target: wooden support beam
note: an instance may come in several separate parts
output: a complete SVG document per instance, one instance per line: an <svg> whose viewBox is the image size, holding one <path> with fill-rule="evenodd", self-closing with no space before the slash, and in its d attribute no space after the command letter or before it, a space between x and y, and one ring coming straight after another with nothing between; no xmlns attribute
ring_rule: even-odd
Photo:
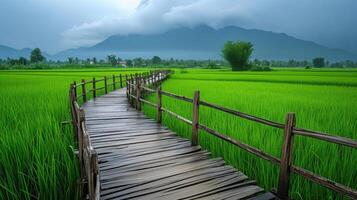
<svg viewBox="0 0 357 200"><path fill-rule="evenodd" d="M112 75L113 91L114 90L116 90L116 84L115 79L115 75Z"/></svg>
<svg viewBox="0 0 357 200"><path fill-rule="evenodd" d="M199 107L200 95L200 91L195 91L194 94L193 104L192 121L192 138L191 142L192 146L194 146L198 145L198 133L199 115Z"/></svg>
<svg viewBox="0 0 357 200"><path fill-rule="evenodd" d="M162 108L161 110L162 104L162 96L161 91L161 87L160 85L157 89L157 115L156 119L157 117L157 122L160 123L162 122Z"/></svg>
<svg viewBox="0 0 357 200"><path fill-rule="evenodd" d="M92 84L93 85L92 88L93 98L96 98L96 81L95 77L93 77Z"/></svg>
<svg viewBox="0 0 357 200"><path fill-rule="evenodd" d="M120 88L123 88L122 78L122 74L119 75L120 84Z"/></svg>
<svg viewBox="0 0 357 200"><path fill-rule="evenodd" d="M104 76L104 84L105 94L109 93L108 92L108 89L107 78L108 77Z"/></svg>
<svg viewBox="0 0 357 200"><path fill-rule="evenodd" d="M82 92L83 102L84 104L87 100L86 91L86 83L85 79L82 79Z"/></svg>
<svg viewBox="0 0 357 200"><path fill-rule="evenodd" d="M286 120L284 132L284 139L282 151L282 155L280 164L280 168L279 179L277 195L282 199L284 200L288 200L289 198L289 182L291 169L290 169L292 161L293 143L293 129L295 125L296 121L295 117L295 113L288 113Z"/></svg>
<svg viewBox="0 0 357 200"><path fill-rule="evenodd" d="M136 109L139 111L141 111L141 104L140 100L141 96L141 90L140 85L141 87L141 82L140 77L137 81L136 86Z"/></svg>

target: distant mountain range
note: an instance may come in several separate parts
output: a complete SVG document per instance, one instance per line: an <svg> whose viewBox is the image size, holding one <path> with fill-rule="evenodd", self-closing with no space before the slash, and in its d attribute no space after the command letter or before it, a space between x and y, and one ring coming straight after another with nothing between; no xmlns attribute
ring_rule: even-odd
<svg viewBox="0 0 357 200"><path fill-rule="evenodd" d="M22 49L20 50L5 46L1 45L0 46L0 58L5 58L9 57L11 58L24 57L29 57L30 53L31 53L31 49L29 48Z"/></svg>
<svg viewBox="0 0 357 200"><path fill-rule="evenodd" d="M276 33L267 31L246 29L231 26L219 29L214 29L207 26L199 26L194 28L180 28L171 30L164 33L148 35L131 34L126 36L116 35L112 36L101 42L91 47L72 49L61 52L50 57L50 59L65 59L68 57L73 57L86 58L91 57L104 58L109 54L114 54L122 58L147 57L151 57L155 55L165 58L192 59L221 59L221 50L224 44L228 40L233 40L250 41L254 46L253 58L272 60L286 60L290 59L303 60L310 60L316 57L323 57L330 61L351 60L357 61L357 55L347 51L339 49L333 49L308 41L295 38L282 33ZM7 52L5 47L0 48L0 58L9 57L16 57L28 53L29 49L17 50L9 48Z"/></svg>

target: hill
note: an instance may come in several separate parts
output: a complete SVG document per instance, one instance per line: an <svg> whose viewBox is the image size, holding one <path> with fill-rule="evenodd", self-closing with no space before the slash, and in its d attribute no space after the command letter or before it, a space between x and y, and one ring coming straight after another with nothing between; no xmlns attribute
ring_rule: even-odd
<svg viewBox="0 0 357 200"><path fill-rule="evenodd" d="M180 28L171 30L164 33L147 35L132 34L124 36L120 35L114 35L99 43L91 47L67 50L56 55L56 57L63 58L70 56L77 56L82 58L95 56L100 57L104 57L109 54L113 53L123 58L144 57L150 57L156 55L166 58L197 59L220 59L221 50L224 44L228 40L234 40L251 41L254 45L254 49L253 58L274 60L286 60L290 59L305 60L310 60L316 57L323 57L331 61L350 60L357 60L357 56L347 51L329 48L310 41L306 41L292 37L283 33L276 33L267 31L246 29L231 26L219 29L214 29L207 26L200 26L193 28Z"/></svg>

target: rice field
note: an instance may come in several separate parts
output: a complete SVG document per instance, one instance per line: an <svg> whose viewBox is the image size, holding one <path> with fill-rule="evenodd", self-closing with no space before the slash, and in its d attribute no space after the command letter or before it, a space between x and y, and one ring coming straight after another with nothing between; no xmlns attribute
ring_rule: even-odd
<svg viewBox="0 0 357 200"><path fill-rule="evenodd" d="M12 71L0 71L0 185L0 199L14 199L18 200L35 199L78 199L78 188L79 169L77 160L74 154L75 144L71 125L65 124L61 124L61 122L70 120L70 115L68 99L69 84L74 81L79 82L82 78L87 79L94 77L101 78L105 76L117 75L134 72L140 72L146 69L132 69L128 70L108 69L89 69L85 70L34 70Z"/></svg>
<svg viewBox="0 0 357 200"><path fill-rule="evenodd" d="M200 90L202 100L231 108L263 118L284 123L287 112L295 112L297 119L297 127L310 129L350 138L357 139L357 70L283 70L279 69L271 72L233 72L226 70L178 70L162 85L162 89L177 94L192 97L195 90ZM337 145L297 135L294 140L293 164L299 166L355 189L357 188L357 152L351 148ZM201 106L200 111L200 122L230 137L260 149L279 158L281 154L283 131L238 118L222 112ZM200 131L199 136L199 142L202 147L209 150L214 157L223 157L227 163L242 171L268 190L276 188L279 168L207 133ZM343 199L344 197L293 174L290 193L293 199ZM189 119L192 118L192 105L172 98L163 96L163 106ZM163 118L163 123L183 137L191 138L191 127L176 119L164 113ZM148 106L144 106L145 114L155 118L156 111ZM146 97L155 103L155 95Z"/></svg>

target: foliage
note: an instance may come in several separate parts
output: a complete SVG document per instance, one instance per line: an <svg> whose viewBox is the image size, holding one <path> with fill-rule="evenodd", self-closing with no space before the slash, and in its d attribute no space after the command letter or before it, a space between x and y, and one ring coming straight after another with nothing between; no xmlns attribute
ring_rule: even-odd
<svg viewBox="0 0 357 200"><path fill-rule="evenodd" d="M107 57L108 63L110 63L113 67L116 66L118 61L117 60L116 56L114 55L108 55Z"/></svg>
<svg viewBox="0 0 357 200"><path fill-rule="evenodd" d="M325 67L325 62L324 58L320 57L316 57L318 58L314 58L313 61L313 66L319 68Z"/></svg>
<svg viewBox="0 0 357 200"><path fill-rule="evenodd" d="M41 50L38 48L34 48L36 49L32 50L31 54L30 59L32 63L37 63L45 61L45 57L42 54Z"/></svg>
<svg viewBox="0 0 357 200"><path fill-rule="evenodd" d="M251 67L248 64L249 59L253 51L253 45L249 42L236 41L238 42L227 41L229 42L226 42L222 51L223 55L224 58L229 62L231 66L233 71L238 71L247 70Z"/></svg>
<svg viewBox="0 0 357 200"><path fill-rule="evenodd" d="M77 185L79 176L79 172L77 160L74 151L77 147L74 141L73 127L69 124L62 124L59 122L70 120L70 114L68 100L68 90L69 84L75 81L79 82L82 78L89 80L93 77L100 78L104 76L110 76L114 74L137 72L143 72L143 69L120 70L111 68L97 69L87 70L80 69L72 70L36 70L0 71L0 104L0 149L0 199L78 199ZM103 87L102 82L98 82L98 87Z"/></svg>
<svg viewBox="0 0 357 200"><path fill-rule="evenodd" d="M158 56L154 56L152 59L152 63L155 64L160 64L162 61L160 57Z"/></svg>
<svg viewBox="0 0 357 200"><path fill-rule="evenodd" d="M233 73L227 70L185 70L185 73L175 73L162 86L163 90L171 92L188 97L192 97L195 90L199 89L201 93L201 100L210 102L267 119L283 123L288 112L295 112L297 116L297 126L350 138L357 139L355 121L357 121L357 105L353 103L357 101L357 70L319 70L309 71L297 69L298 70L276 70L272 72L239 72ZM293 164L334 180L353 188L357 188L357 179L353 178L357 172L357 168L353 164L357 158L357 153L354 149L320 141L306 137L295 137L294 142ZM268 127L203 106L200 106L200 123L205 125L243 143L253 146L279 158L281 154L283 135L283 130ZM277 188L278 168L272 164L215 137L205 132L199 131L199 142L202 147L209 150L215 156L223 157L227 163L246 173L251 179L257 179L258 183L266 189ZM343 199L341 196L298 176L293 175L291 185L291 195L293 199ZM188 119L192 119L192 106L188 103L163 96L163 106L169 110L179 114ZM163 123L181 136L191 138L191 127L164 112ZM149 106L144 106L145 113L154 118L157 111ZM151 101L155 102L157 96L153 95L148 97Z"/></svg>
<svg viewBox="0 0 357 200"><path fill-rule="evenodd" d="M254 66L249 70L254 71L272 71L272 69L270 67L266 66L264 67Z"/></svg>

